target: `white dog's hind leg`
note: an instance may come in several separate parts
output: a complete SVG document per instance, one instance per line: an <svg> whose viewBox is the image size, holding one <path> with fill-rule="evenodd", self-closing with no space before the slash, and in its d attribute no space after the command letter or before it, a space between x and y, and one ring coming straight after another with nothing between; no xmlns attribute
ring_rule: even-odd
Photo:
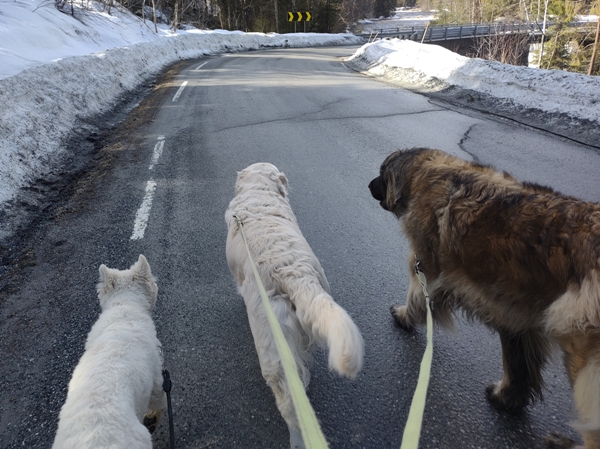
<svg viewBox="0 0 600 449"><path fill-rule="evenodd" d="M147 427L151 434L153 433L159 425L167 407L167 400L165 391L163 389L163 381L162 370L158 369L155 373L153 387L148 408L143 420L143 424Z"/></svg>

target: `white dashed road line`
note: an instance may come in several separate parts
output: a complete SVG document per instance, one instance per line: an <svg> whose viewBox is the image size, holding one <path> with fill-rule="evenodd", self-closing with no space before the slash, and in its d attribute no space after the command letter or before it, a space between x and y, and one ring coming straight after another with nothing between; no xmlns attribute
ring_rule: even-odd
<svg viewBox="0 0 600 449"><path fill-rule="evenodd" d="M138 240L143 238L146 228L149 216L156 187L156 182L151 180L148 182L145 190L146 192L142 203L136 214L133 232L130 238L132 240Z"/></svg>
<svg viewBox="0 0 600 449"><path fill-rule="evenodd" d="M173 98L173 102L177 101L183 91L185 87L188 83L188 81L184 81Z"/></svg>
<svg viewBox="0 0 600 449"><path fill-rule="evenodd" d="M207 61L205 62L200 65L195 69L193 70L199 70L210 61Z"/></svg>
<svg viewBox="0 0 600 449"><path fill-rule="evenodd" d="M153 154L149 168L149 170L153 170L154 167L158 161L162 154L165 142L165 138L164 136L160 136L158 137L158 141L156 144L154 148Z"/></svg>
<svg viewBox="0 0 600 449"><path fill-rule="evenodd" d="M141 240L144 236L148 221L154 195L157 183L151 179L147 183L145 191L145 195L141 205L136 214L134 225L133 232L130 238L132 240ZM158 136L158 141L155 146L149 167L149 170L152 170L160 158L164 148L165 140L165 136Z"/></svg>

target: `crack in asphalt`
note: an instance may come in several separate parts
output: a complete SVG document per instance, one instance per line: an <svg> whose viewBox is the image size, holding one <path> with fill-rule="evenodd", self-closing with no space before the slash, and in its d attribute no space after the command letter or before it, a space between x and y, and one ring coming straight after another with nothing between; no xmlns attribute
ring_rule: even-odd
<svg viewBox="0 0 600 449"><path fill-rule="evenodd" d="M469 115L460 109L467 110L482 114L489 118L499 121L506 121L517 124L523 127L536 130L553 136L567 140L574 143L598 150L600 145L596 144L585 139L580 139L573 136L551 130L546 127L537 125L518 118L512 117L504 113L494 112L491 108L477 107L446 98L435 98L429 97L429 103L450 111L465 115Z"/></svg>
<svg viewBox="0 0 600 449"><path fill-rule="evenodd" d="M466 131L461 139L458 144L458 147L467 154L472 157L473 161L476 163L480 163L478 156L472 153L467 150L464 144L470 137L469 135L473 129L477 126L476 124L472 124Z"/></svg>
<svg viewBox="0 0 600 449"><path fill-rule="evenodd" d="M367 116L361 115L337 117L317 118L302 120L300 120L301 118L319 114L328 108L326 107L318 111L300 114L296 116L280 119L262 121L241 125L220 128L209 133L210 134L217 133L234 129L242 129L266 124L279 123L298 120L300 122L307 122L312 121L316 122L321 121L334 121L348 119L377 119L426 114L438 112L444 112L446 108L441 108L412 112L387 114Z"/></svg>

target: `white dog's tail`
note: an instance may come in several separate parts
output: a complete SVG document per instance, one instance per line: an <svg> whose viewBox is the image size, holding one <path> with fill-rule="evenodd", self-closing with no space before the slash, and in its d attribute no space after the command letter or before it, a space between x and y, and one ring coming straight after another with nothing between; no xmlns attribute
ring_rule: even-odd
<svg viewBox="0 0 600 449"><path fill-rule="evenodd" d="M336 303L330 295L319 285L312 284L300 286L291 298L296 307L296 312L304 328L308 331L318 340L327 344L329 351L329 367L344 376L354 378L362 368L364 355L364 342L360 331L346 311Z"/></svg>

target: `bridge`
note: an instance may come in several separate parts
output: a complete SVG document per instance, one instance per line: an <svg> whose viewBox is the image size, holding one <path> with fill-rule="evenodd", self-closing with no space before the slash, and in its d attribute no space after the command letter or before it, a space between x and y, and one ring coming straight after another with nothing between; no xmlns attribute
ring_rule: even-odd
<svg viewBox="0 0 600 449"><path fill-rule="evenodd" d="M469 57L480 57L478 47L482 39L487 37L496 36L513 49L509 58L511 64L527 66L529 57L530 44L548 38L542 31L542 24L534 22L530 23L480 23L431 26L386 28L376 29L358 34L370 40L396 38L438 45L461 55ZM582 27L589 22L573 22L568 24L569 27ZM547 29L555 23L547 23Z"/></svg>
<svg viewBox="0 0 600 449"><path fill-rule="evenodd" d="M525 23L499 23L481 23L427 26L417 27L403 27L374 29L368 32L359 33L358 35L371 39L383 38L387 39L391 38L408 39L415 41L428 43L455 40L472 39L485 36L513 34L526 34L530 36L542 36L542 24L537 22ZM589 22L573 22L568 25L574 27L583 26ZM552 23L547 23L546 28L552 26Z"/></svg>

